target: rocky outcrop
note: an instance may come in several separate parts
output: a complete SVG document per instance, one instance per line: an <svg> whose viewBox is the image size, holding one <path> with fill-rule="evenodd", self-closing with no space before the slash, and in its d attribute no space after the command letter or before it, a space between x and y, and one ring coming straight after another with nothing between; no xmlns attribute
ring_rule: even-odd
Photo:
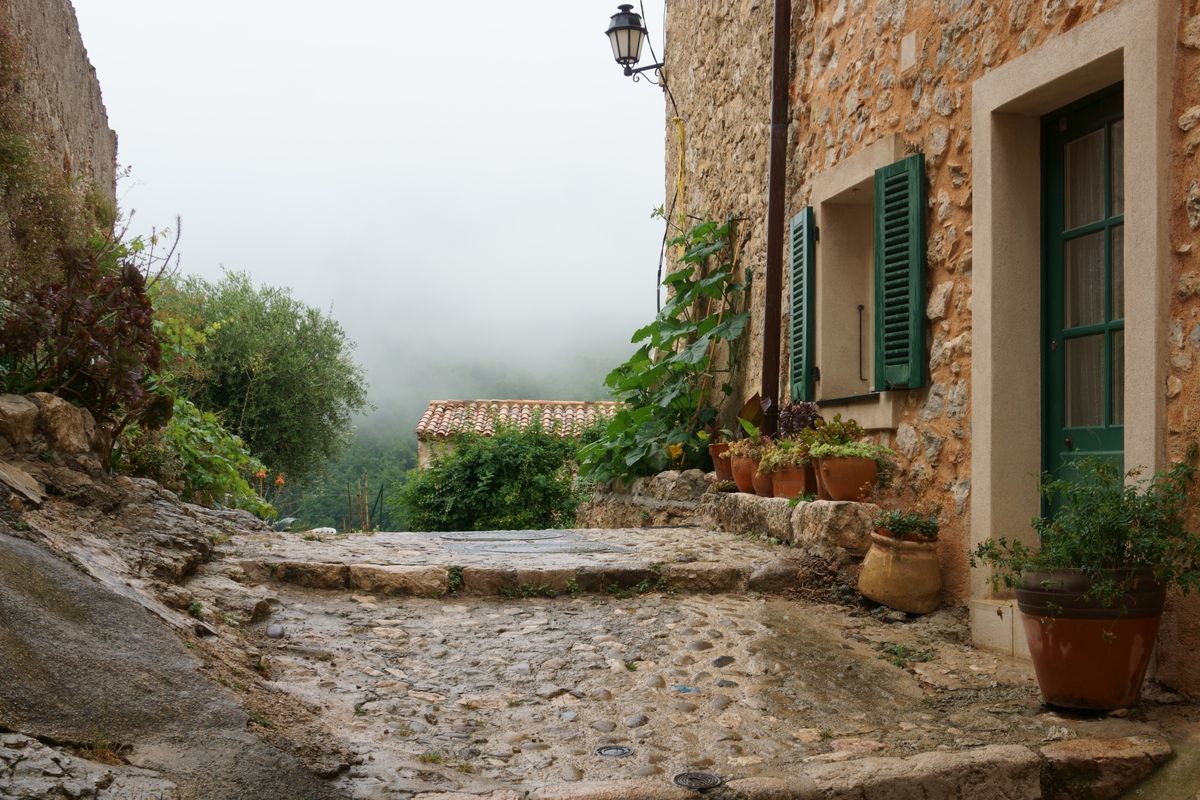
<svg viewBox="0 0 1200 800"><path fill-rule="evenodd" d="M0 728L59 743L96 747L99 738L113 755L124 754L139 767L180 788L183 795L200 798L321 798L334 796L323 781L306 771L297 759L271 746L247 729L248 715L233 697L201 672L202 662L166 627L133 602L91 579L66 560L33 543L15 538L12 530L0 524L0 620L0 675ZM29 784L10 777L10 786L0 785L0 796L19 796L32 790ZM16 749L22 743L6 739L0 751Z"/></svg>

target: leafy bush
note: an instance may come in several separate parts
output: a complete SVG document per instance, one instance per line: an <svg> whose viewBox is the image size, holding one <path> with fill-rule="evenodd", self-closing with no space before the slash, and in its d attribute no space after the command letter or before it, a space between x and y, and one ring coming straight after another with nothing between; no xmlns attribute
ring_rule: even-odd
<svg viewBox="0 0 1200 800"><path fill-rule="evenodd" d="M455 435L449 452L434 460L427 469L410 471L407 481L389 500L393 514L411 530L438 531L497 530L571 527L584 494L573 474L572 463L576 449L575 441L547 433L538 422L524 430L501 425L491 437L471 433Z"/></svg>
<svg viewBox="0 0 1200 800"><path fill-rule="evenodd" d="M615 398L623 403L600 439L581 448L579 465L584 475L599 482L654 473L670 466L685 468L708 465L706 443L696 435L717 417L717 410L709 400L718 373L714 357L720 344L734 342L743 334L750 316L743 308L746 285L736 279L731 249L732 224L706 221L671 242L684 249L683 266L663 279L671 295L653 322L634 333L631 342L640 345L631 358L610 373L605 381ZM719 387L726 396L734 391L727 381Z"/></svg>
<svg viewBox="0 0 1200 800"><path fill-rule="evenodd" d="M1018 587L1022 571L1081 569L1093 582L1087 596L1110 608L1139 581L1138 571L1150 570L1161 584L1187 592L1200 588L1200 536L1190 531L1187 521L1189 493L1194 481L1197 451L1194 445L1185 460L1143 482L1125 479L1140 477L1137 469L1124 474L1111 463L1092 457L1073 463L1073 474L1065 478L1043 477L1042 492L1054 509L1050 516L1034 518L1033 525L1040 537L1041 547L1035 551L1018 540L991 539L981 543L971 555L971 565L986 564L996 569L991 578L995 586Z"/></svg>
<svg viewBox="0 0 1200 800"><path fill-rule="evenodd" d="M889 510L881 512L874 521L875 527L882 532L897 539L909 539L921 541L935 541L938 537L940 526L939 519L940 507L935 507L927 513L912 511Z"/></svg>
<svg viewBox="0 0 1200 800"><path fill-rule="evenodd" d="M202 411L184 397L175 397L174 412L162 431L146 431L139 428L130 429L122 450L122 467L133 474L151 478L179 492L185 500L206 505L219 505L244 509L265 518L274 516L274 510L253 488L249 478L266 467L251 455L244 442L224 429L215 413Z"/></svg>

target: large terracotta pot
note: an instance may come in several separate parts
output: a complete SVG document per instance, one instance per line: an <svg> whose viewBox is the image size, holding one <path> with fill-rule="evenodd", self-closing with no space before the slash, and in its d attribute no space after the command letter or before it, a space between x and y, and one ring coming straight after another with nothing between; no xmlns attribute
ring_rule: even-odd
<svg viewBox="0 0 1200 800"><path fill-rule="evenodd" d="M752 477L753 485L756 494L765 497L774 497L772 473L763 473L758 470L758 460L754 460L754 472Z"/></svg>
<svg viewBox="0 0 1200 800"><path fill-rule="evenodd" d="M1083 596L1091 585L1091 579L1079 569L1025 573L1016 594L1041 693L1047 704L1061 707L1109 711L1136 705L1155 642L1166 594L1148 570L1136 573L1137 587L1108 609Z"/></svg>
<svg viewBox="0 0 1200 800"><path fill-rule="evenodd" d="M790 499L814 493L815 489L815 473L810 463L805 465L784 467L772 473L773 489L773 496Z"/></svg>
<svg viewBox="0 0 1200 800"><path fill-rule="evenodd" d="M858 584L858 591L868 598L894 609L915 614L926 614L938 609L942 583L935 542L920 542L904 541L876 533L871 533L871 546L863 562Z"/></svg>
<svg viewBox="0 0 1200 800"><path fill-rule="evenodd" d="M708 445L708 450L714 466L714 470L718 479L727 481L733 479L730 458L728 454L728 443L713 443Z"/></svg>
<svg viewBox="0 0 1200 800"><path fill-rule="evenodd" d="M873 489L878 477L878 465L875 460L864 458L822 458L817 460L817 468L820 482L832 500L845 501L861 501L866 499Z"/></svg>
<svg viewBox="0 0 1200 800"><path fill-rule="evenodd" d="M753 477L757 469L757 462L747 457L741 456L730 456L732 477L740 492L755 494Z"/></svg>

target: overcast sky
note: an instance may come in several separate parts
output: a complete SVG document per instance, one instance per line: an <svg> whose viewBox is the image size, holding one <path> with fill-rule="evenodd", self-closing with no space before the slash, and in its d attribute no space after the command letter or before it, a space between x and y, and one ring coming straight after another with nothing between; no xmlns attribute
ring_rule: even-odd
<svg viewBox="0 0 1200 800"><path fill-rule="evenodd" d="M133 172L117 189L123 210L135 210L138 230L183 219L183 270L215 279L223 268L248 271L258 283L290 286L301 300L330 310L357 342L379 405L387 406L390 392L452 394L454 380L438 376L437 364L480 364L521 373L533 363L553 372L624 357L630 333L652 316L661 224L648 215L663 199L664 104L660 90L621 76L603 32L617 3L606 0L559 0L524 6L490 0L415 3L407 0L171 0L74 0L87 49L98 74L112 127L119 134L119 161ZM662 0L651 0L645 7L656 48L662 39Z"/></svg>

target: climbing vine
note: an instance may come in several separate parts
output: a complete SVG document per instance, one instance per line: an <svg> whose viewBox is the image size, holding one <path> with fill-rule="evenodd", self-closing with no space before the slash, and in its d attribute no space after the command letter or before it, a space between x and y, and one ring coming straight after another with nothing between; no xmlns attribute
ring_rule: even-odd
<svg viewBox="0 0 1200 800"><path fill-rule="evenodd" d="M733 393L728 368L720 366L719 351L723 343L730 346L742 336L750 319L744 303L751 273L739 276L734 256L733 220L721 223L708 219L670 242L682 250L681 266L663 280L669 298L653 322L635 332L631 340L639 349L605 378L614 398L624 404L598 437L580 450L580 468L585 477L601 482L649 474L669 467L688 468L707 464L705 442L696 435L716 419L718 411L712 398Z"/></svg>

